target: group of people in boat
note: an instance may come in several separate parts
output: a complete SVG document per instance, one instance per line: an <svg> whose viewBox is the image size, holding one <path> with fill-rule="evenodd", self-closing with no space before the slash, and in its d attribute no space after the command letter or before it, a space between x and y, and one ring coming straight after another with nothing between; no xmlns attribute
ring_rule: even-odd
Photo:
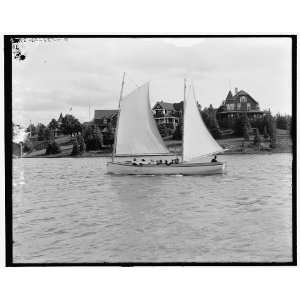
<svg viewBox="0 0 300 300"><path fill-rule="evenodd" d="M177 158L170 160L172 161L164 160L156 160L157 161L150 159L152 160L147 161L144 159L142 159L138 162L136 158L133 158L131 164L135 166L152 165L164 165L169 166L173 164L179 164L179 159ZM211 161L212 163L217 162L217 157L215 154L214 157Z"/></svg>
<svg viewBox="0 0 300 300"><path fill-rule="evenodd" d="M157 161L150 159L152 160L147 161L144 159L140 159L142 160L138 162L136 158L133 158L132 162L131 163L136 166L151 165L164 165L169 166L173 164L179 164L179 160L178 158L172 159L171 161L165 160L163 163L163 160L155 160Z"/></svg>

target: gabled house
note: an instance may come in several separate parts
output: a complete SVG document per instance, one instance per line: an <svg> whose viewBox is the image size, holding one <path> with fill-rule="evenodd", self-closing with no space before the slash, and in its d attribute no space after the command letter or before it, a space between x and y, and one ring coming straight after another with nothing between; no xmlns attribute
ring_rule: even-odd
<svg viewBox="0 0 300 300"><path fill-rule="evenodd" d="M54 133L53 131L54 136L58 136L62 134L61 125L62 125L63 117L62 113L60 113L59 118L57 120L57 128L55 128Z"/></svg>
<svg viewBox="0 0 300 300"><path fill-rule="evenodd" d="M116 122L118 114L118 110L95 110L94 119L94 123L97 124L102 132L107 130L108 127L111 127L113 130L116 126Z"/></svg>
<svg viewBox="0 0 300 300"><path fill-rule="evenodd" d="M183 112L180 108L180 107L181 106L176 103L170 103L161 101L156 103L152 109L154 118L158 125L165 124L172 124L174 128L176 128L178 124Z"/></svg>
<svg viewBox="0 0 300 300"><path fill-rule="evenodd" d="M234 96L231 91L229 91L226 98L222 103L217 112L217 116L218 120L230 119L234 119L238 117L242 114L246 113L249 119L253 119L260 118L264 115L264 112L260 110L259 103L249 94L243 90L238 91L236 87Z"/></svg>

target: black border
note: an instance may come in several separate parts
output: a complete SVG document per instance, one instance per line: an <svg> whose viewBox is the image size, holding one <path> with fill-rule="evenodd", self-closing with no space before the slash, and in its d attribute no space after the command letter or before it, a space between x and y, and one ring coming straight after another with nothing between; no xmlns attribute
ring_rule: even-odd
<svg viewBox="0 0 300 300"><path fill-rule="evenodd" d="M141 266L297 266L297 168L297 156L296 158L297 142L297 35L288 35L284 34L270 35L132 35L123 35L118 34L114 35L4 35L4 94L5 114L4 118L5 138L5 215L6 237L6 267L57 266L120 266L124 267ZM12 49L11 38L290 38L292 43L292 130L293 150L292 175L292 261L282 262L201 262L160 262L156 263L150 262L126 262L104 263L13 263L13 231L12 183Z"/></svg>

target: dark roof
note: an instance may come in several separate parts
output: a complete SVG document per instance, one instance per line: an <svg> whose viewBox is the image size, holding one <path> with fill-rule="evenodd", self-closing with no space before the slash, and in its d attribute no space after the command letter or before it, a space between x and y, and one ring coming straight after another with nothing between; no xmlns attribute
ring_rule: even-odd
<svg viewBox="0 0 300 300"><path fill-rule="evenodd" d="M253 101L257 104L259 103L253 98L253 97L243 90L241 90L233 96L233 99L237 100L240 96L247 96Z"/></svg>
<svg viewBox="0 0 300 300"><path fill-rule="evenodd" d="M226 100L234 98L233 97L233 96L231 92L231 89L228 93L227 98L226 96Z"/></svg>
<svg viewBox="0 0 300 300"><path fill-rule="evenodd" d="M231 92L232 91L229 91L227 96L225 100L226 103L234 103L239 100L239 97L242 96L246 96L250 98L254 103L258 104L258 103L253 97L243 90L238 91L234 96L233 96Z"/></svg>
<svg viewBox="0 0 300 300"><path fill-rule="evenodd" d="M174 103L170 103L161 101L159 102L158 102L154 105L153 109L158 105L159 105L163 108L161 109L170 110L174 110Z"/></svg>
<svg viewBox="0 0 300 300"><path fill-rule="evenodd" d="M87 122L83 122L82 125L87 126L92 125L95 123L92 121L85 121Z"/></svg>
<svg viewBox="0 0 300 300"><path fill-rule="evenodd" d="M119 110L95 110L94 118L97 119L110 118L119 112L117 111Z"/></svg>
<svg viewBox="0 0 300 300"><path fill-rule="evenodd" d="M60 113L60 115L57 121L60 122L62 121L63 117L62 113Z"/></svg>

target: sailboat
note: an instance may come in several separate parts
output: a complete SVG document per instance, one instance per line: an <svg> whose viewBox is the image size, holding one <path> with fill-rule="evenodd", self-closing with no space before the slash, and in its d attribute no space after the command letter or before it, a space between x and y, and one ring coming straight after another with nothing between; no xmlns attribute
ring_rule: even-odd
<svg viewBox="0 0 300 300"><path fill-rule="evenodd" d="M183 137L183 146L182 155L180 161L171 165L146 163L140 164L133 164L132 159L137 158L141 158L149 160L155 158L160 159L175 156L167 149L159 132L150 106L149 83L144 84L133 91L125 97L122 96L124 84L125 73L124 73L120 95L118 119L115 134L114 144L112 156L112 161L107 163L107 173L121 175L203 175L225 173L226 162L202 162L203 158L213 154L224 152L224 150L214 139L206 127L203 121L195 99L192 99L191 86L188 94L186 93L187 85L184 79L184 114ZM127 161L129 157L132 161Z"/></svg>

